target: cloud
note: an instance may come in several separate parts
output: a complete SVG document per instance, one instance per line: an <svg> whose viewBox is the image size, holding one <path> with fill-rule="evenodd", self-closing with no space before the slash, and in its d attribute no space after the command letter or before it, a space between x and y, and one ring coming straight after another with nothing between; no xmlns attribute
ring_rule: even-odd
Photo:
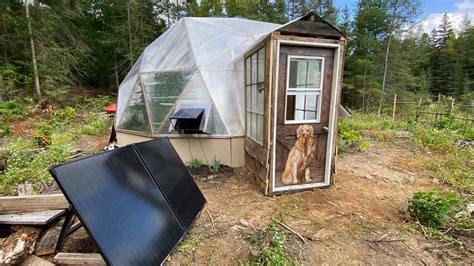
<svg viewBox="0 0 474 266"><path fill-rule="evenodd" d="M471 20L474 15L474 0L465 0L461 2L454 3L455 11L451 12L447 12L448 18L452 25L453 29L459 32L463 27L463 23L467 15ZM424 18L420 23L424 32L431 33L432 30L437 28L441 24L441 20L444 13L431 13Z"/></svg>

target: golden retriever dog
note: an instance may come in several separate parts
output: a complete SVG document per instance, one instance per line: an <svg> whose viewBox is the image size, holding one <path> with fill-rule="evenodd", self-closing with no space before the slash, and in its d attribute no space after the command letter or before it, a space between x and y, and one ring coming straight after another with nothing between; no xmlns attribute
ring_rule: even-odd
<svg viewBox="0 0 474 266"><path fill-rule="evenodd" d="M282 184L294 184L301 183L304 181L309 182L311 181L310 174L310 168L309 168L314 157L314 151L313 140L314 130L312 126L304 124L298 127L296 131L297 136L297 140L292 148L289 153L286 164L285 169L281 177Z"/></svg>

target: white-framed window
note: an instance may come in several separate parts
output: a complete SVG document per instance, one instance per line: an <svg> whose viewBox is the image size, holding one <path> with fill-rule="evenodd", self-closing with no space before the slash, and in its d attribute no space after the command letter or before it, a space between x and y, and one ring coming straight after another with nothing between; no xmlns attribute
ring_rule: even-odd
<svg viewBox="0 0 474 266"><path fill-rule="evenodd" d="M287 76L286 99L286 107L285 124L308 123L320 123L321 102L323 82L324 64L324 57L300 56L288 55Z"/></svg>
<svg viewBox="0 0 474 266"><path fill-rule="evenodd" d="M263 47L253 54L247 57L245 61L245 78L246 100L246 135L258 143L263 145L264 117L264 96L265 62L265 48Z"/></svg>

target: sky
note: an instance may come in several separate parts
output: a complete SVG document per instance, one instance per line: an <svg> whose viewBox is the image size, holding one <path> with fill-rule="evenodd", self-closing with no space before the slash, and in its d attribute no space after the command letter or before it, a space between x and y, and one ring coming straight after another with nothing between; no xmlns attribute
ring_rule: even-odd
<svg viewBox="0 0 474 266"><path fill-rule="evenodd" d="M422 12L420 16L420 24L424 32L430 33L432 29L437 27L441 23L441 18L444 12L447 12L449 18L452 23L454 29L460 30L464 16L467 14L472 18L474 17L474 0L420 0L423 1L422 8ZM334 5L338 8L343 8L346 6L350 7L352 11L358 1L356 0L334 0Z"/></svg>

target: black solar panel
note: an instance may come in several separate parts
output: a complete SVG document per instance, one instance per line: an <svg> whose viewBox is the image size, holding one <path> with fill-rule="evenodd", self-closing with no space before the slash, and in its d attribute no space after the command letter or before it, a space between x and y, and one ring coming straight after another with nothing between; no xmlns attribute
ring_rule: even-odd
<svg viewBox="0 0 474 266"><path fill-rule="evenodd" d="M174 178L174 176L166 176L159 171L154 173L158 178L150 176L149 172L133 146L125 147L54 167L50 171L89 234L97 243L107 263L115 265L156 265L162 263L186 232L162 191L153 180L162 180L166 178ZM168 166L174 169L177 162L182 163L174 152L166 148L174 159L167 159ZM187 191L187 184L179 182L178 186L186 186L172 190L170 199L174 200L174 192ZM185 205L179 205L179 208L186 209ZM142 157L152 156L154 154L149 154ZM188 222L190 218L182 218ZM163 188L169 187L165 184ZM195 186L194 182L190 185Z"/></svg>
<svg viewBox="0 0 474 266"><path fill-rule="evenodd" d="M206 201L204 197L187 169L168 139L159 139L155 140L134 144L138 153L142 158L149 170L151 174L163 192L185 229L188 229L197 215L203 207Z"/></svg>
<svg viewBox="0 0 474 266"><path fill-rule="evenodd" d="M200 115L204 112L204 108L182 108L180 109L169 118L171 119L198 119Z"/></svg>

